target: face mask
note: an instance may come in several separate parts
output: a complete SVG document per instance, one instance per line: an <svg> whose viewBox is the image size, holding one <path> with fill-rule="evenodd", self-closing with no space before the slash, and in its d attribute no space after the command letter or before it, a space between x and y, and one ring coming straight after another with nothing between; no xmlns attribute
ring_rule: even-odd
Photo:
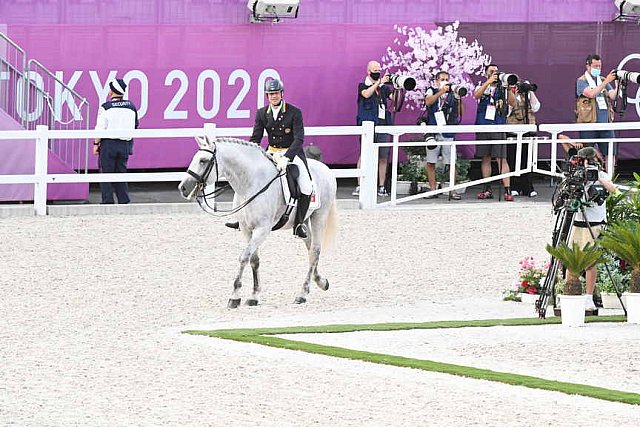
<svg viewBox="0 0 640 427"><path fill-rule="evenodd" d="M449 84L449 81L440 81L439 84L439 88L443 88L445 86Z"/></svg>
<svg viewBox="0 0 640 427"><path fill-rule="evenodd" d="M380 79L381 72L373 72L369 74L371 75L370 76L373 81L376 81Z"/></svg>
<svg viewBox="0 0 640 427"><path fill-rule="evenodd" d="M601 75L601 71L600 69L592 68L591 71L592 76L597 77Z"/></svg>

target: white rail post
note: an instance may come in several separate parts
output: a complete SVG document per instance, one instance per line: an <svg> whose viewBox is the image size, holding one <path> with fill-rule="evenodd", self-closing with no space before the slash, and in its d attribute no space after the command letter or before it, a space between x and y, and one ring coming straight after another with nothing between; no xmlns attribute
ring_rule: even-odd
<svg viewBox="0 0 640 427"><path fill-rule="evenodd" d="M394 206L396 205L397 191L398 164L399 154L399 139L400 135L394 133L393 138L392 157L393 155L392 168L391 193L390 205Z"/></svg>
<svg viewBox="0 0 640 427"><path fill-rule="evenodd" d="M42 216L47 215L47 185L48 163L48 138L47 134L48 128L45 124L36 126L36 130L39 134L36 140L35 151L35 163L34 174L38 180L34 185L34 205L35 215Z"/></svg>
<svg viewBox="0 0 640 427"><path fill-rule="evenodd" d="M217 135L216 123L204 123L204 134L208 139L210 141L216 141ZM210 200L213 206L214 211L217 210L216 204L216 200L215 195L213 195L206 198ZM213 191L215 192L216 183L214 181L213 186Z"/></svg>
<svg viewBox="0 0 640 427"><path fill-rule="evenodd" d="M362 123L363 132L361 138L361 144L360 167L362 171L362 176L360 180L360 189L359 200L361 209L374 209L377 201L376 188L377 183L378 157L378 150L374 143L375 127L374 122L366 121Z"/></svg>

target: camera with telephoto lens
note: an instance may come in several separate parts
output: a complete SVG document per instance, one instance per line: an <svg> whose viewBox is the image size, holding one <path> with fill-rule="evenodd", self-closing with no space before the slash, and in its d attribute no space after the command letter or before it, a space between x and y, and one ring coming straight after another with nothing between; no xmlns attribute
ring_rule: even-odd
<svg viewBox="0 0 640 427"><path fill-rule="evenodd" d="M464 86L460 85L454 85L449 85L449 88L448 92L453 93L456 98L461 98L467 95L468 91Z"/></svg>
<svg viewBox="0 0 640 427"><path fill-rule="evenodd" d="M395 89L414 90L417 84L416 79L410 76L395 74L390 74L389 79L390 83L394 86Z"/></svg>
<svg viewBox="0 0 640 427"><path fill-rule="evenodd" d="M524 81L518 81L516 85L518 93L522 93L534 92L538 89L537 85L526 80L522 80Z"/></svg>
<svg viewBox="0 0 640 427"><path fill-rule="evenodd" d="M515 85L519 80L519 79L518 75L511 73L507 73L496 71L498 75L498 83L505 87Z"/></svg>
<svg viewBox="0 0 640 427"><path fill-rule="evenodd" d="M425 127L428 125L428 120L426 117L422 116L417 119L416 124L420 126ZM424 133L423 137L425 141L431 143L436 142L434 135L435 134L428 133ZM425 149L430 150L437 148L437 144L433 145L427 145Z"/></svg>
<svg viewBox="0 0 640 427"><path fill-rule="evenodd" d="M616 75L616 79L620 81L627 82L629 81L633 83L640 84L640 72L631 72L624 70L614 70L614 71Z"/></svg>

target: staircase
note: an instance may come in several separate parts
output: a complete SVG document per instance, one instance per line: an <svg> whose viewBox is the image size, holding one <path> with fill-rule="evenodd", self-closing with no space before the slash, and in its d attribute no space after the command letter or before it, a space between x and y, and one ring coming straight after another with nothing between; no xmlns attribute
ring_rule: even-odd
<svg viewBox="0 0 640 427"><path fill-rule="evenodd" d="M0 130L17 130L34 129L38 125L46 125L51 129L89 129L89 106L86 100L66 85L40 63L33 59L28 61L25 52L15 43L0 31ZM85 140L49 140L48 173L88 173L89 141ZM0 140L0 175L23 174L33 174L35 165L35 140ZM89 195L89 183L53 184L48 186L47 200L87 200ZM32 184L0 184L0 202L33 201L33 188ZM63 102L56 102L54 96L60 97Z"/></svg>

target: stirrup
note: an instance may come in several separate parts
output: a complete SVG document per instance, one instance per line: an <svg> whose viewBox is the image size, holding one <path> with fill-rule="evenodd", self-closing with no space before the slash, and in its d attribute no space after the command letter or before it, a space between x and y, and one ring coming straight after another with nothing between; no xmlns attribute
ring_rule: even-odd
<svg viewBox="0 0 640 427"><path fill-rule="evenodd" d="M224 224L226 225L225 226L229 228L235 229L239 229L239 222L228 222Z"/></svg>
<svg viewBox="0 0 640 427"><path fill-rule="evenodd" d="M294 228L294 235L300 238L305 239L308 237L307 228L305 224L301 223L302 224L297 224Z"/></svg>

